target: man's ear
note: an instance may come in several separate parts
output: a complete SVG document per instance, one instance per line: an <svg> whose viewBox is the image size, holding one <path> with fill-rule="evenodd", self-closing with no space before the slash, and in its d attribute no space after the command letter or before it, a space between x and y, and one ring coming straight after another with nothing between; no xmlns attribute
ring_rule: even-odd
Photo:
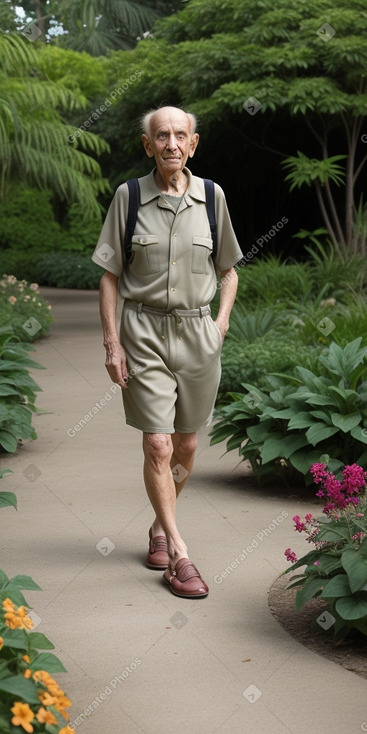
<svg viewBox="0 0 367 734"><path fill-rule="evenodd" d="M191 138L189 150L189 157L191 158L193 157L197 146L199 141L199 135L200 134L196 133L191 136Z"/></svg>
<svg viewBox="0 0 367 734"><path fill-rule="evenodd" d="M141 137L143 144L144 147L147 154L150 158L154 156L154 153L151 147L150 140L146 134L143 134Z"/></svg>

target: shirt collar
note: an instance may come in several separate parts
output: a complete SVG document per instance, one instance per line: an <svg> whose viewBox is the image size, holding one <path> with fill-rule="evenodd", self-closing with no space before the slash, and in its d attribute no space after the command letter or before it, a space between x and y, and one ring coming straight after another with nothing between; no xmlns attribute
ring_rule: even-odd
<svg viewBox="0 0 367 734"><path fill-rule="evenodd" d="M205 201L205 194L204 185L202 179L192 175L191 171L186 166L183 170L188 178L188 186L185 193L185 197L187 204L191 204L191 198L201 201ZM155 182L154 175L155 168L148 175L139 179L141 203L143 205L154 199L159 197L161 194Z"/></svg>

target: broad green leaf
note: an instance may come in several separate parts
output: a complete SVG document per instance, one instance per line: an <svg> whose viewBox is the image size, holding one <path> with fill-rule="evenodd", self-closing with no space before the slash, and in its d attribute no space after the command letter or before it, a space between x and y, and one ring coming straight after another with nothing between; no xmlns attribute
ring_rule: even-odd
<svg viewBox="0 0 367 734"><path fill-rule="evenodd" d="M338 432L338 428L331 426L326 426L322 423L317 423L309 428L306 433L306 436L309 442L314 446L323 441L329 438L333 435Z"/></svg>
<svg viewBox="0 0 367 734"><path fill-rule="evenodd" d="M0 430L0 444L7 452L12 453L16 451L18 443L17 438L10 432L6 430Z"/></svg>
<svg viewBox="0 0 367 734"><path fill-rule="evenodd" d="M307 441L304 435L298 434L288 434L284 436L274 438L272 433L269 438L264 441L264 445L261 454L263 465L275 458L283 458L288 459L294 452L307 445Z"/></svg>
<svg viewBox="0 0 367 734"><path fill-rule="evenodd" d="M311 426L316 422L309 412L302 411L298 413L293 417L292 417L288 424L288 429L290 430L307 428Z"/></svg>
<svg viewBox="0 0 367 734"><path fill-rule="evenodd" d="M363 443L367 444L367 429L362 426L353 428L350 432L352 437Z"/></svg>
<svg viewBox="0 0 367 734"><path fill-rule="evenodd" d="M334 607L342 619L347 620L353 620L362 619L367 617L367 594L364 598L359 595L354 595L350 596L344 596L337 600Z"/></svg>
<svg viewBox="0 0 367 734"><path fill-rule="evenodd" d="M28 650L27 634L24 629L14 629L6 628L1 635L4 642L4 646L17 648L18 649Z"/></svg>
<svg viewBox="0 0 367 734"><path fill-rule="evenodd" d="M67 671L61 662L54 654L50 653L39 653L32 661L29 667L34 671L39 670L45 670L50 673L65 672Z"/></svg>
<svg viewBox="0 0 367 734"><path fill-rule="evenodd" d="M307 448L297 451L290 456L289 459L290 464L298 471L305 475L309 472L311 466L315 463L320 462L320 452L316 450L311 450L308 446Z"/></svg>
<svg viewBox="0 0 367 734"><path fill-rule="evenodd" d="M348 576L348 581L353 594L361 589L367 582L367 560L361 557L357 551L349 549L344 551L341 557L342 565Z"/></svg>
<svg viewBox="0 0 367 734"><path fill-rule="evenodd" d="M35 684L32 679L27 679L22 675L18 675L7 678L0 679L0 690L13 695L17 699L19 698L30 704L39 704L38 692Z"/></svg>
<svg viewBox="0 0 367 734"><path fill-rule="evenodd" d="M349 585L347 576L344 574L340 574L333 577L325 586L319 598L343 597L351 595L351 590Z"/></svg>
<svg viewBox="0 0 367 734"><path fill-rule="evenodd" d="M360 413L357 412L349 415L341 415L337 413L331 413L331 420L333 425L340 429L345 433L347 433L357 426L358 426L362 418Z"/></svg>
<svg viewBox="0 0 367 734"><path fill-rule="evenodd" d="M11 506L17 508L17 499L16 495L12 492L0 492L0 507Z"/></svg>
<svg viewBox="0 0 367 734"><path fill-rule="evenodd" d="M327 525L321 528L315 536L315 540L319 541L332 542L338 542L341 540L350 540L350 532L347 526L343 526L340 522L337 526L331 527Z"/></svg>
<svg viewBox="0 0 367 734"><path fill-rule="evenodd" d="M41 588L30 576L26 575L17 575L11 579L10 583L15 585L21 589L26 590L41 590Z"/></svg>
<svg viewBox="0 0 367 734"><path fill-rule="evenodd" d="M315 596L324 586L328 579L317 577L315 578L313 577L307 579L303 586L296 594L296 598L295 603L297 611L299 611L305 603Z"/></svg>
<svg viewBox="0 0 367 734"><path fill-rule="evenodd" d="M42 633L38 632L30 632L27 636L32 649L39 649L43 650L48 649L54 649L55 647L53 643Z"/></svg>

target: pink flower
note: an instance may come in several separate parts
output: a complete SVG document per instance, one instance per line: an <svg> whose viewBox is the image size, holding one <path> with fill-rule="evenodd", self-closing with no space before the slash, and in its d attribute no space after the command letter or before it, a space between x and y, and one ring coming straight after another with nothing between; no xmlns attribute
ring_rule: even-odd
<svg viewBox="0 0 367 734"><path fill-rule="evenodd" d="M287 560L293 563L297 561L297 557L295 553L289 548L284 551L284 555L286 556Z"/></svg>
<svg viewBox="0 0 367 734"><path fill-rule="evenodd" d="M319 561L315 561L313 565L318 566L319 565Z"/></svg>
<svg viewBox="0 0 367 734"><path fill-rule="evenodd" d="M295 529L299 532L303 532L301 531L305 530L305 524L300 520L300 516L298 515L297 515L292 518L295 524Z"/></svg>
<svg viewBox="0 0 367 734"><path fill-rule="evenodd" d="M309 523L312 521L312 513L309 513L305 515L305 520L308 524Z"/></svg>

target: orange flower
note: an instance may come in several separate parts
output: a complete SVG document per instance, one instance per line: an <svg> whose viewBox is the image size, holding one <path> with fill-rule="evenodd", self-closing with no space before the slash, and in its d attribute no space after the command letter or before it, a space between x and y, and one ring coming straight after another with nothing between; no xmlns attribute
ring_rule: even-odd
<svg viewBox="0 0 367 734"><path fill-rule="evenodd" d="M15 702L11 710L14 715L11 720L11 723L15 726L21 726L24 730L30 734L34 731L33 727L30 722L32 722L34 718L34 714L27 703Z"/></svg>
<svg viewBox="0 0 367 734"><path fill-rule="evenodd" d="M41 723L52 724L57 724L57 720L53 714L49 711L42 707L40 707L40 708L36 715L37 720Z"/></svg>
<svg viewBox="0 0 367 734"><path fill-rule="evenodd" d="M27 612L25 606L20 606L17 610L14 604L10 598L6 598L3 602L3 607L5 611L4 619L7 625L10 629L32 629L34 625L31 619L27 616Z"/></svg>
<svg viewBox="0 0 367 734"><path fill-rule="evenodd" d="M6 598L3 602L3 607L5 610L6 611L15 611L15 608L14 604L10 598Z"/></svg>
<svg viewBox="0 0 367 734"><path fill-rule="evenodd" d="M3 646L4 642L3 643L3 639L4 638L0 637L0 651Z"/></svg>
<svg viewBox="0 0 367 734"><path fill-rule="evenodd" d="M50 706L54 705L57 701L57 699L49 694L47 691L40 691L38 695L39 698L41 702L44 706Z"/></svg>
<svg viewBox="0 0 367 734"><path fill-rule="evenodd" d="M27 679L31 678L32 676L32 671L30 669L26 669L24 673L24 677Z"/></svg>
<svg viewBox="0 0 367 734"><path fill-rule="evenodd" d="M30 663L30 659L28 655L23 655L23 658L22 658L25 662Z"/></svg>
<svg viewBox="0 0 367 734"><path fill-rule="evenodd" d="M75 731L69 726L62 728L59 733L60 734L75 734Z"/></svg>

